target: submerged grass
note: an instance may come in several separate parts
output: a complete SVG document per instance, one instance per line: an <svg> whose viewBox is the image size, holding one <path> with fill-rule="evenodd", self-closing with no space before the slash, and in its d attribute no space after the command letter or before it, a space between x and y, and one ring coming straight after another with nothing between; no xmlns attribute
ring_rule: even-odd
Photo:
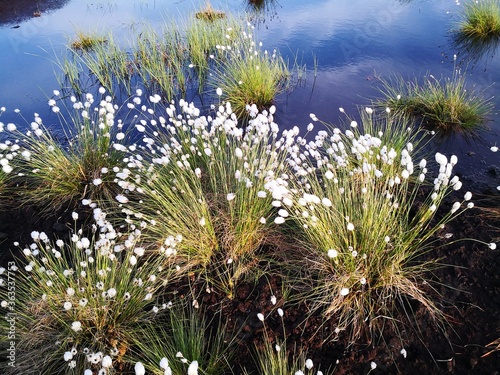
<svg viewBox="0 0 500 375"><path fill-rule="evenodd" d="M286 89L290 74L286 62L277 51L262 51L257 46L250 27L246 32L240 21L230 17L216 18L210 21L203 18L192 17L184 25L170 24L160 32L148 29L142 30L132 48L126 49L119 48L110 35L106 43L95 44L92 49L78 49L72 46L73 56L59 64L63 67L71 86L78 87L81 69L85 67L96 80L111 93L118 93L123 86L128 94L131 94L131 80L137 76L151 92L161 92L169 101L178 95L185 95L189 83L197 83L199 92L203 92L207 79L215 87L223 88L224 98L231 101L234 112L239 116L246 114L246 106L255 104L259 110L269 108L277 94ZM213 73L208 72L210 68L214 69ZM208 79L211 75L215 79Z"/></svg>
<svg viewBox="0 0 500 375"><path fill-rule="evenodd" d="M219 11L214 9L209 1L206 2L205 8L200 11L195 13L195 17L198 19L209 22L213 22L219 19L225 18L226 16L225 12Z"/></svg>
<svg viewBox="0 0 500 375"><path fill-rule="evenodd" d="M107 42L99 44L90 49L86 49L80 50L71 48L71 56L65 59L62 64L68 80L74 88L81 85L80 76L82 72L82 68L86 67L92 76L98 81L97 83L111 93L118 93L122 87L130 95L131 85L131 78L134 73L132 69L132 64L127 52L120 48L111 34L107 38Z"/></svg>
<svg viewBox="0 0 500 375"><path fill-rule="evenodd" d="M71 48L75 50L80 50L89 51L106 43L107 42L107 38L96 33L86 33L81 31L77 31L76 34L75 39L72 41L70 43Z"/></svg>
<svg viewBox="0 0 500 375"><path fill-rule="evenodd" d="M474 135L483 127L492 108L491 100L485 98L473 89L467 89L465 74L455 70L451 78L444 78L438 79L429 74L423 78L423 82L419 83L416 79L408 82L398 75L392 79L383 81L380 90L384 97L377 101L378 106L387 107L397 114L404 115L411 115L422 120L424 125L432 129L436 129L448 132L459 132L465 135Z"/></svg>
<svg viewBox="0 0 500 375"><path fill-rule="evenodd" d="M218 19L211 22L207 22L199 19L193 19L187 22L186 31L186 45L187 45L189 65L196 71L199 82L199 91L203 91L204 86L208 73L209 67L214 64L214 59L217 53L217 46L223 44L226 39L226 35L231 36L236 35L242 31L241 22L237 21L234 17L224 17L224 19Z"/></svg>

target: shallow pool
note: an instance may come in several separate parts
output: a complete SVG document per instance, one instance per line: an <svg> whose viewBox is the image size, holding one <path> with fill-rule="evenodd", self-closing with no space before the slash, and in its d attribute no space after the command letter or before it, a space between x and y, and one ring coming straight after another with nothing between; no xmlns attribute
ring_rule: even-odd
<svg viewBox="0 0 500 375"><path fill-rule="evenodd" d="M297 125L304 130L310 120L310 112L326 122L339 123L342 117L338 109L342 107L354 117L357 112L356 106L367 106L378 96L379 79L396 73L410 79L430 73L437 77L450 77L456 67L466 74L469 89L481 90L486 97L493 97L495 108L491 115L490 129L481 133L481 141L468 141L460 135L435 139L433 147L444 153L457 155L459 159L457 171L477 182L497 187L500 177L492 167L500 167L500 153L492 153L489 148L500 143L499 99L497 82L500 77L500 56L494 48L484 51L475 51L472 56L454 44L451 31L459 20L463 5L454 0L420 1L375 0L368 2L364 0L267 0L260 10L254 10L248 0L228 1L211 0L212 7L240 14L251 11L256 32L266 50L277 48L283 56L291 61L295 59L307 67L306 75L291 92L285 93L276 98L277 122L284 128ZM46 104L52 90L58 88L56 59L65 53L67 41L78 31L114 32L120 43L129 43L134 33L147 23L159 28L166 20L184 18L205 5L204 1L185 0L165 1L141 0L133 1L74 0L70 1L49 1L39 14L30 10L21 17L2 12L0 29L0 105L8 108L2 117L2 122L20 122L20 117L12 111L18 107L29 119L35 111L48 123L57 121Z"/></svg>

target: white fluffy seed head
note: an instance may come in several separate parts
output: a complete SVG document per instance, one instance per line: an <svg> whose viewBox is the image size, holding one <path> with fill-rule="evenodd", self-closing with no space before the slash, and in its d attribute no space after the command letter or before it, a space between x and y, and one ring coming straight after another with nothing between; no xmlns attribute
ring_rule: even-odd
<svg viewBox="0 0 500 375"><path fill-rule="evenodd" d="M189 366L187 372L188 375L198 375L198 362L195 360L189 364Z"/></svg>
<svg viewBox="0 0 500 375"><path fill-rule="evenodd" d="M334 249L329 249L327 253L328 255L328 257L332 258L336 258L338 255L338 251Z"/></svg>

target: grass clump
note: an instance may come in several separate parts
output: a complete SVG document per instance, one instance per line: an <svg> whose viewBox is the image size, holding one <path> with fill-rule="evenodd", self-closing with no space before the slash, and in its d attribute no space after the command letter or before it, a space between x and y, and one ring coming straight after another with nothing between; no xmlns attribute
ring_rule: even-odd
<svg viewBox="0 0 500 375"><path fill-rule="evenodd" d="M468 2L464 5L464 9L461 21L452 29L452 38L456 49L460 52L464 52L469 61L475 62L479 61L482 57L490 55L493 56L500 42L500 2L497 0L483 0L479 1Z"/></svg>
<svg viewBox="0 0 500 375"><path fill-rule="evenodd" d="M173 305L166 313L167 315L158 326L145 325L142 335L137 338L137 356L153 374L163 375L170 369L172 374L189 374L188 369L198 368L201 374L214 375L230 373L235 353L234 346L234 337L227 337L226 325L209 320L203 312L187 306ZM213 316L212 320L218 319Z"/></svg>
<svg viewBox="0 0 500 375"><path fill-rule="evenodd" d="M436 217L436 212L449 192L460 188L462 182L451 174L457 159L437 153L434 167L424 159L414 161L414 136L406 130L407 124L382 115L382 120L375 120L371 107L362 118L366 133L362 134L356 121L351 123L351 129L344 132L337 128L318 132L315 142L310 142L303 152L312 156L299 164L293 161L304 159L299 155L291 155L297 178L292 179L290 194L293 204L290 208L290 216L302 227L304 251L297 255L299 278L299 294L303 292L303 301L308 303L312 311L321 311L325 318L339 319L339 330L347 330L352 336L353 342L363 332L372 333L394 314L397 308L408 309L407 299L419 301L436 323L442 322L443 315L423 286L426 282L426 274L435 264L421 260L421 256L434 248L433 235L458 214L463 207L464 202L457 202L441 217ZM435 169L440 172L435 179L428 172ZM433 189L425 189L430 178ZM468 192L463 201L471 199ZM412 311L404 310L410 316Z"/></svg>
<svg viewBox="0 0 500 375"><path fill-rule="evenodd" d="M209 1L208 0L204 9L200 11L195 13L195 17L198 19L209 22L212 22L216 20L221 19L226 17L226 15L224 12L215 10Z"/></svg>
<svg viewBox="0 0 500 375"><path fill-rule="evenodd" d="M166 110L169 118L152 121L144 139L149 150L142 160L137 160L137 171L130 175L140 175L142 197L138 203L132 199L124 207L131 217L139 217L149 222L148 231L158 240L170 242L169 238L182 238L182 242L168 252L187 267L201 267L204 278L216 288L232 296L235 284L242 276L258 269L259 262L258 251L273 235L275 208L271 204L276 199L269 191L268 180L280 177L285 171L286 148L294 141L295 132L285 132L282 138L278 137L278 126L273 122L272 111L258 114L256 108L246 129L238 128L238 121L229 103L220 106L214 116L201 116L199 109L192 104L181 100L178 108L172 104Z"/></svg>
<svg viewBox="0 0 500 375"><path fill-rule="evenodd" d="M45 233L32 232L33 243L23 249L24 267L16 272L16 367L6 367L4 374L43 374L82 373L87 369L96 373L103 368L107 371L122 371L129 366L127 357L145 322L151 323L161 306L156 306L156 298L165 280L169 279L170 273L157 249L146 248L141 241L141 232L136 228L129 228L124 233L117 232L107 220L104 211L94 207L94 229L86 236L81 229L76 231L68 241L57 240L54 244ZM6 288L2 288L0 300L7 301ZM78 215L73 212L73 218L78 220Z"/></svg>
<svg viewBox="0 0 500 375"><path fill-rule="evenodd" d="M397 115L409 115L422 120L424 125L432 129L437 129L447 132L458 132L468 135L473 135L484 126L492 107L491 101L483 97L472 89L467 91L465 75L455 70L452 77L438 79L431 75L426 75L421 84L416 80L407 82L401 77L395 76L392 80L382 81L381 93L385 96L376 103L380 106L389 108Z"/></svg>
<svg viewBox="0 0 500 375"><path fill-rule="evenodd" d="M186 42L188 53L189 66L196 71L199 84L200 93L203 89L210 66L213 65L215 56L217 53L217 46L222 44L226 39L226 35L234 36L242 30L241 23L232 17L227 17L211 22L207 22L195 18L187 22L186 31Z"/></svg>
<svg viewBox="0 0 500 375"><path fill-rule="evenodd" d="M74 112L68 122L54 99L48 100L53 112L58 113L61 124L66 133L63 139L57 138L44 126L41 118L36 114L29 130L24 133L16 130L12 134L18 138L21 149L20 156L14 160L13 167L20 187L19 194L22 202L35 205L45 210L57 210L65 205L74 205L78 200L90 199L106 205L122 190L114 181L113 168L123 168L124 164L122 160L124 146L119 143L125 136L121 128L123 124L119 121L115 124L115 113L117 109L111 102L111 97L104 98L98 105L94 105L94 96L87 94L83 103L72 97Z"/></svg>
<svg viewBox="0 0 500 375"><path fill-rule="evenodd" d="M86 33L81 31L77 31L76 34L75 39L72 41L70 43L71 48L75 50L90 51L97 47L102 45L107 42L107 38L103 36L98 35L94 33Z"/></svg>
<svg viewBox="0 0 500 375"><path fill-rule="evenodd" d="M286 62L276 50L271 52L261 49L262 44L257 44L251 30L237 35L234 40L230 39L228 45L219 45L219 54L222 58L217 67L213 83L214 87L222 89L223 98L231 103L233 110L238 117L244 117L247 113L247 106L255 105L259 111L270 107L275 97L286 89L290 76Z"/></svg>
<svg viewBox="0 0 500 375"><path fill-rule="evenodd" d="M268 333L265 321L266 317L262 314L258 312L257 317L263 324L263 347L256 347L253 354L256 366L259 374L274 375L286 375L290 374L311 375L322 375L324 372L314 369L313 371L314 364L312 360L307 358L307 354L304 350L298 353L295 347L292 351L287 346L286 338L281 341L276 338L273 340ZM284 318L283 320L284 311L279 307L276 314L280 317L283 328L283 333L285 336ZM248 371L244 368L243 374L249 375Z"/></svg>
<svg viewBox="0 0 500 375"><path fill-rule="evenodd" d="M133 74L132 65L127 52L118 46L111 35L109 35L106 43L101 43L96 45L91 49L77 49L71 47L72 56L61 63L63 70L71 85L76 88L79 84L79 72L85 67L97 79L98 83L108 91L112 93L118 92L121 87L126 89L127 94L130 94L130 81Z"/></svg>
<svg viewBox="0 0 500 375"><path fill-rule="evenodd" d="M480 0L478 1L469 1L464 4L463 20L459 24L458 29L460 33L467 37L478 40L482 40L500 37L500 4L498 0Z"/></svg>

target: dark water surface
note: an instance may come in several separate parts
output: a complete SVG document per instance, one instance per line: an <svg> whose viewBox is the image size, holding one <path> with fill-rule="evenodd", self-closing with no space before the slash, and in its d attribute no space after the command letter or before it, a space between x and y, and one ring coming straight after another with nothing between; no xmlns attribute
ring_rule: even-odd
<svg viewBox="0 0 500 375"><path fill-rule="evenodd" d="M338 108L342 107L354 117L357 105L367 106L378 94L379 78L387 78L394 72L410 79L430 73L437 77L450 77L457 65L465 75L470 89L484 91L484 96L493 97L495 109L488 124L491 129L481 133L482 140L469 142L460 136L437 139L434 145L440 152L457 155L459 160L457 171L496 187L500 183L499 176L491 172L493 166L500 167L500 153L492 153L489 148L500 143L499 95L500 57L496 48L474 51L473 56L454 44L451 31L459 20L463 5L453 0L424 1L420 0L309 0L268 0L259 12L252 11L257 35L266 50L278 49L284 57L292 61L296 58L308 67L305 79L290 93L280 95L277 99L277 121L283 129L297 125L303 130L310 121L309 114L314 113L322 120L338 124L341 117ZM184 19L195 10L202 8L206 1L184 0L163 1L157 0L106 1L75 0L71 1L49 1L39 17L25 18L34 12L30 8L20 18L18 10L13 16L1 5L8 2L0 1L0 104L9 110L2 116L2 122L20 122L12 110L19 107L28 119L37 111L48 124L51 120L47 100L53 89L60 88L55 76L57 68L54 64L56 57L64 54L66 42L78 31L113 32L118 41L126 45L143 25L150 24L159 28L167 19ZM252 9L246 0L225 1L211 0L212 7L238 14Z"/></svg>

